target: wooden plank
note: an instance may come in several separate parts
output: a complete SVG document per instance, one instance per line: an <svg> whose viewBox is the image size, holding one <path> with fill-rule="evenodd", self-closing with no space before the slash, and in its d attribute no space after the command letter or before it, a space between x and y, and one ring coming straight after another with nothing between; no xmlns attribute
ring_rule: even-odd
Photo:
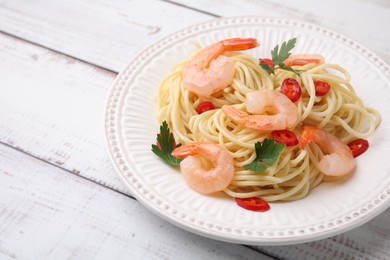
<svg viewBox="0 0 390 260"><path fill-rule="evenodd" d="M283 259L384 259L390 259L390 209L386 211L369 222L357 228L345 233L327 239L303 244L288 246L262 247L254 247L273 256Z"/></svg>
<svg viewBox="0 0 390 260"><path fill-rule="evenodd" d="M315 1L307 0L291 0L287 1L269 0L258 1L246 0L241 1L227 0L216 0L211 2L207 0L200 0L196 1L188 0L174 0L170 2L205 11L221 16L235 16L248 15L297 18L323 26L339 32L361 43L390 63L390 34L387 27L390 23L390 6L387 1L383 0L372 1L368 0L351 0L347 1L329 0L319 0Z"/></svg>
<svg viewBox="0 0 390 260"><path fill-rule="evenodd" d="M211 19L213 17L208 15L162 1L149 0L139 1L117 0L113 1L97 0L86 0L82 1L72 0L65 1L39 0L32 1L14 0L1 1L0 10L0 30L52 49L117 72L124 67L135 54L145 46L168 34L191 24Z"/></svg>
<svg viewBox="0 0 390 260"><path fill-rule="evenodd" d="M104 116L106 102L111 85L116 75L115 73L111 73L68 57L22 41L9 36L0 34L0 73L2 78L0 101L0 132L0 141L51 163L69 171L122 192L129 193L114 170L106 152L104 142Z"/></svg>
<svg viewBox="0 0 390 260"><path fill-rule="evenodd" d="M105 259L109 258L118 259L140 258L147 259L270 259L258 251L249 249L254 248L277 258L286 259L388 259L390 255L390 228L389 224L390 210L388 210L370 222L356 229L329 239L300 245L269 247L248 247L220 242L189 233L170 224L151 214L134 200L126 196L52 166L37 159L19 152L7 146L0 145L0 195L2 199L0 205L0 258L21 259Z"/></svg>
<svg viewBox="0 0 390 260"><path fill-rule="evenodd" d="M7 113L0 113L0 140L27 153L65 169L122 192L128 192L114 172L106 154L103 142L103 110L110 83L116 75L55 53L8 36L0 35L0 54L2 77L8 86L4 85L0 97L0 109ZM379 259L389 256L389 232L390 211L386 212L362 227L326 240L300 245L284 247L255 247L277 257L288 258L293 256L298 258L312 255L325 258L334 254L351 256L375 256ZM19 201L28 199L31 204L43 204L42 208L50 208L54 202L41 202L54 195L44 193L45 185L40 188L40 182L29 183L23 180L25 186L40 190L43 194L33 197L28 193L20 193ZM8 176L13 168L35 169L16 156L7 160L14 162L4 174ZM85 180L67 174L71 177L61 177L60 182L65 178L72 179L71 187L76 182L84 183ZM8 157L8 149L0 155L0 167ZM51 173L53 168L39 162L40 167L49 168ZM61 186L60 183L50 183L50 187ZM4 194L3 198L14 197L14 194ZM122 202L121 207L128 207L129 202ZM18 186L17 191L23 191L26 187ZM137 212L144 210L137 206ZM138 223L133 218L128 221ZM73 237L78 232L73 229ZM56 168L54 172L63 172ZM48 215L54 213L44 211ZM53 210L61 211L58 207ZM38 178L32 174L33 179ZM83 197L88 195L77 195ZM72 217L70 212L68 218Z"/></svg>
<svg viewBox="0 0 390 260"><path fill-rule="evenodd" d="M121 191L126 191L113 171L105 153L102 138L102 123L99 118L102 114L96 110L103 109L109 85L115 75L52 52L30 45L7 36L1 35L0 39L1 51L0 73L7 85L2 84L2 95L0 99L0 107L6 113L1 113L0 120L0 140L59 166ZM389 248L388 239L388 230L384 229L386 233L377 233L381 226L388 227L389 216L387 211L384 220L377 224L377 228L357 229L343 235L335 240L330 239L307 245L292 246L283 251L279 252L280 248L276 248L273 252L280 253L280 257L293 256L291 252L295 251L304 256L313 254L320 258L324 253L336 252L340 256L346 250L351 249L349 257L359 255L364 257L371 256L372 252L379 251L383 259L388 258L389 252L383 249ZM368 230L374 230L368 241L364 238ZM377 223L377 218L369 223ZM359 252L359 248L365 248L363 252ZM374 245L369 242L376 241ZM47 131L53 125L53 129ZM336 246L341 243L340 247Z"/></svg>
<svg viewBox="0 0 390 260"><path fill-rule="evenodd" d="M370 1L366 0L351 0L347 1L327 0L312 1L308 0L294 0L281 2L276 0L256 1L246 0L237 2L233 0L216 0L211 2L206 0L193 1L189 0L160 1L146 0L142 2L136 1L117 0L108 2L103 0L86 0L81 2L76 0L62 1L37 0L32 2L19 0L3 0L0 7L0 30L23 38L114 71L118 71L141 49L146 45L172 32L192 24L211 19L217 16L235 16L242 15L275 16L298 18L322 25L342 33L362 43L386 60L390 62L389 34L386 25L390 23L389 6L385 0ZM194 11L199 10L206 13Z"/></svg>
<svg viewBox="0 0 390 260"><path fill-rule="evenodd" d="M71 174L6 146L0 145L0 213L0 259L7 259L239 259L272 259L257 251L247 247L211 240L185 231L164 221L150 213L135 200L97 184Z"/></svg>

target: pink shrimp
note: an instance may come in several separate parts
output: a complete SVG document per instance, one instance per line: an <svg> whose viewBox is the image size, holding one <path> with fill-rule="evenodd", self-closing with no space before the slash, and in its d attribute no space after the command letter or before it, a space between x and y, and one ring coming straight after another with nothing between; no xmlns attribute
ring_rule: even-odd
<svg viewBox="0 0 390 260"><path fill-rule="evenodd" d="M276 130L293 129L297 124L299 119L298 114L298 109L291 100L282 93L270 90L260 90L247 93L246 102L246 108L248 112L255 115L251 115L230 105L226 105L222 107L223 112L229 117L235 121L249 128L259 130Z"/></svg>
<svg viewBox="0 0 390 260"><path fill-rule="evenodd" d="M209 97L213 94L225 88L232 82L234 75L234 64L232 60L226 56L222 55L225 51L236 51L249 49L257 47L259 44L255 38L231 38L213 44L203 49L193 58L184 65L182 71L183 83L186 88L199 96L205 97Z"/></svg>
<svg viewBox="0 0 390 260"><path fill-rule="evenodd" d="M289 58L284 61L284 65L285 64L288 66L302 66L310 63L323 64L325 61L324 57L322 55L318 54L293 54L289 56Z"/></svg>
<svg viewBox="0 0 390 260"><path fill-rule="evenodd" d="M196 191L203 194L208 194L224 190L230 183L234 175L234 167L233 158L226 149L212 142L194 142L179 147L173 150L172 155L179 158L185 158L180 164L182 174L187 184ZM199 155L209 160L214 164L214 168L207 170L203 168L200 158L194 157L195 155Z"/></svg>
<svg viewBox="0 0 390 260"><path fill-rule="evenodd" d="M302 133L301 146L302 150L308 143L313 142L313 141L319 145L323 152L328 153L320 161L318 165L319 170L326 175L333 176L340 176L345 175L351 172L356 166L356 162L349 147L345 144L341 142L338 138L327 132L318 128L310 126L304 126L304 129Z"/></svg>

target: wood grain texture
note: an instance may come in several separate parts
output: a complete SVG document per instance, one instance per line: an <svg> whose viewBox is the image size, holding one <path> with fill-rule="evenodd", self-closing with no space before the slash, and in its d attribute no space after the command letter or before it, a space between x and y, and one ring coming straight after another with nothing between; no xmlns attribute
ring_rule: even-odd
<svg viewBox="0 0 390 260"><path fill-rule="evenodd" d="M166 222L150 213L135 200L69 173L3 145L0 145L0 259L7 259L239 259L272 259L248 247L220 242L189 233Z"/></svg>
<svg viewBox="0 0 390 260"><path fill-rule="evenodd" d="M162 1L150 0L139 1L135 0L115 0L111 1L99 0L86 0L82 1L72 0L65 1L57 0L37 0L33 1L15 0L2 0L0 4L0 30L55 50L117 72L124 67L135 54L147 45L166 35L191 24L211 19L211 16Z"/></svg>
<svg viewBox="0 0 390 260"><path fill-rule="evenodd" d="M287 1L269 0L256 1L250 0L237 1L231 0L216 0L211 2L207 0L191 1L193 0L173 0L172 2L213 13L220 16L233 16L248 15L285 17L302 19L306 21L321 25L345 35L357 41L376 53L390 64L390 30L387 28L390 23L390 6L389 1L381 0L374 1L364 0L351 0L347 1L329 0L320 0L316 1L306 0L291 0Z"/></svg>
<svg viewBox="0 0 390 260"><path fill-rule="evenodd" d="M110 87L116 75L115 74L43 48L22 41L9 36L0 34L0 73L3 84L0 84L0 111L7 111L0 114L0 141L57 166L124 193L129 193L114 171L105 149L104 138L104 119L105 107Z"/></svg>
<svg viewBox="0 0 390 260"><path fill-rule="evenodd" d="M0 39L0 45L2 50L0 67L3 78L10 88L4 88L0 97L0 108L8 113L0 113L0 140L16 148L69 171L119 191L127 193L126 189L115 174L105 152L103 141L103 124L101 115L105 102L104 96L108 91L108 87L115 75L67 57L21 41L12 37L2 35ZM357 256L384 259L390 255L389 224L390 212L388 211L367 224L345 234L321 241L301 245L281 247L253 247L277 257L296 259L307 256L314 256L321 260L334 255L350 257ZM40 182L30 183L26 181L18 187L20 191L27 187L42 189ZM43 162L35 160L28 168L35 171L36 165L51 168ZM131 223L150 228L147 224L132 219ZM100 186L99 193L114 193ZM46 212L35 215L36 219L45 218ZM13 158L17 165L25 165L19 159ZM112 210L104 204L101 210ZM25 192L19 198L30 197ZM55 195L45 194L41 198L50 197ZM7 154L3 153L0 157L2 161ZM95 234L96 239L102 239L101 235ZM53 171L65 174L61 170ZM118 236L115 230L112 235ZM80 219L87 218L83 214ZM38 250L34 246L30 250ZM59 249L65 245L59 244ZM70 218L75 217L68 213ZM57 210L64 206L61 204ZM20 77L16 73L22 73ZM29 225L35 225L34 221ZM82 178L79 182L84 183ZM130 220L123 220L124 223ZM69 178L78 178L74 176ZM82 251L86 249L77 249Z"/></svg>
<svg viewBox="0 0 390 260"><path fill-rule="evenodd" d="M338 3L342 8L334 10L334 0L313 2L295 0L282 3L275 1L180 1L181 6L161 1L102 1L43 1L2 0L0 4L0 30L13 34L32 43L0 33L0 75L2 80L0 102L0 141L41 160L34 159L19 152L0 145L0 258L74 258L128 258L135 255L142 259L186 258L225 259L230 254L235 258L246 257L255 259L260 255L240 246L222 243L192 235L173 226L152 215L132 199L93 183L97 182L117 191L129 194L111 166L104 148L103 117L105 104L110 86L116 74L80 61L84 60L116 72L145 45L184 26L209 19L214 16L194 11L199 9L222 16L255 14L262 15L297 17L329 27L361 42L389 62L389 32L386 27L389 22L389 4L385 1L352 0ZM390 214L388 210L368 223L344 234L320 241L300 245L281 247L254 247L278 258L291 259L390 259ZM355 8L346 14L345 10L353 4ZM69 57L51 50L55 50L75 57ZM54 167L44 162L58 166L66 171ZM35 45L47 46L49 50ZM77 176L82 176L93 181L86 180ZM188 5L192 10L182 6Z"/></svg>
<svg viewBox="0 0 390 260"><path fill-rule="evenodd" d="M364 225L345 233L327 239L303 244L288 246L264 247L255 247L275 257L283 259L367 259L380 259L385 260L390 258L390 209L389 209L383 213Z"/></svg>

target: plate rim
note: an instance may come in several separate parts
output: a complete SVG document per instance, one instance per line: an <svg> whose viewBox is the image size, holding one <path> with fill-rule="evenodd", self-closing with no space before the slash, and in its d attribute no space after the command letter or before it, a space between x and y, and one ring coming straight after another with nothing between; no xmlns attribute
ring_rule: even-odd
<svg viewBox="0 0 390 260"><path fill-rule="evenodd" d="M214 19L188 26L182 29L172 33L150 44L137 53L131 60L119 73L113 83L107 99L105 113L105 138L106 149L117 173L135 198L146 208L161 218L181 228L196 234L222 241L255 245L287 245L296 244L319 240L345 232L363 224L367 222L390 207L390 186L376 199L367 203L372 206L364 213L360 213L356 217L352 214L349 219L341 225L332 225L332 227L325 227L318 231L310 234L302 234L300 233L289 236L279 236L274 234L271 236L258 236L229 233L230 236L223 232L218 232L214 229L207 228L204 223L196 225L187 221L185 222L174 211L170 212L162 210L159 206L161 203L150 203L152 199L156 202L156 198L152 197L148 198L139 190L141 189L132 171L135 171L131 164L122 158L123 151L117 141L118 132L116 119L118 115L120 104L119 100L120 94L123 88L120 84L127 75L125 74L136 69L146 52L159 47L164 42L179 40L178 38L188 37L197 32L202 32L202 28L213 28L213 26L219 26L244 23L257 24L285 25L315 30L328 35L361 51L367 59L374 63L381 69L383 68L382 73L389 82L390 66L380 57L377 54L350 38L332 30L316 24L299 19L278 17L246 16L235 16Z"/></svg>

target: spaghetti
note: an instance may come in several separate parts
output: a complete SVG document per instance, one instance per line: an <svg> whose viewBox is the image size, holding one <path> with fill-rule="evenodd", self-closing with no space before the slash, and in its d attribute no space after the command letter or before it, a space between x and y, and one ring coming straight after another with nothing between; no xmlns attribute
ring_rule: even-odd
<svg viewBox="0 0 390 260"><path fill-rule="evenodd" d="M294 103L298 109L299 123L292 131L300 138L304 125L316 126L336 136L345 144L357 138L365 138L372 134L380 122L380 115L376 110L365 106L352 87L349 73L339 65L331 64L309 64L293 67L300 71L299 76L295 72L278 69L275 74L270 74L259 65L259 60L245 53L233 51L223 53L234 62L234 76L232 82L225 88L207 98L199 96L187 89L183 82L182 74L183 66L188 60L183 61L174 66L169 75L163 80L157 94L158 116L160 122L167 121L176 141L183 144L207 140L218 144L227 149L233 158L235 170L233 179L224 192L233 197L239 198L260 197L267 201L288 201L300 199L307 195L310 190L324 181L334 181L342 177L326 176L318 168L318 163L325 154L316 143L312 143L302 150L299 146L285 147L277 162L263 171L256 172L242 168L256 159L255 144L262 141L266 138L272 138L270 131L262 131L249 128L232 120L220 109L225 105L232 105L241 110L245 111L246 107L245 101L247 93L258 90L273 90L279 92L282 82L287 78L293 78L299 82L302 92L301 98ZM316 96L314 80L326 81L331 87L328 93L323 96ZM196 109L203 101L211 101L216 108L200 114L197 113Z"/></svg>

